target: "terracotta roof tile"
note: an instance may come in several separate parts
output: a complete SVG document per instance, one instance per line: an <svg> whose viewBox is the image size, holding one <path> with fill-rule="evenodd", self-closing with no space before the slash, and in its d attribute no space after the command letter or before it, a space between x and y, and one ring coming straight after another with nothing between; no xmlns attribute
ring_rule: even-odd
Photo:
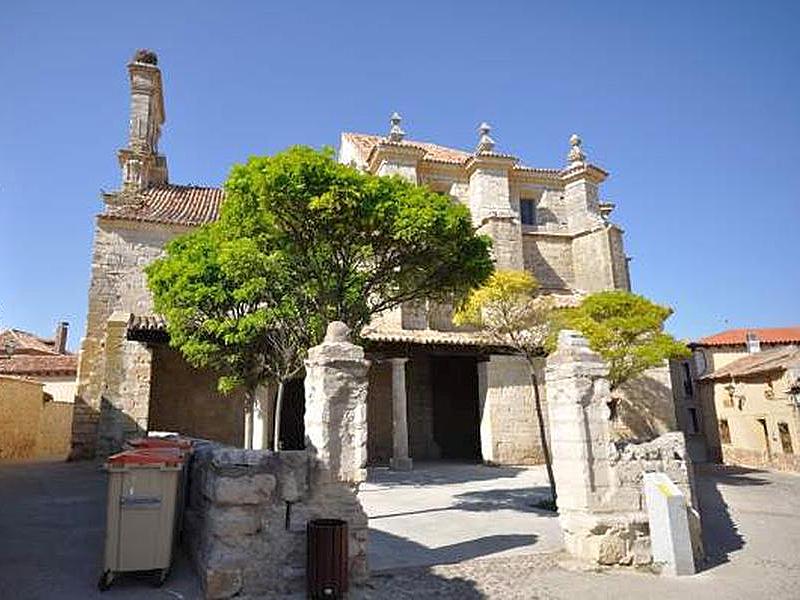
<svg viewBox="0 0 800 600"><path fill-rule="evenodd" d="M59 375L74 376L77 372L77 356L73 354L25 355L20 354L8 356L0 356L0 374L9 375Z"/></svg>
<svg viewBox="0 0 800 600"><path fill-rule="evenodd" d="M800 326L793 327L769 328L744 328L727 330L713 335L702 338L692 345L698 346L746 345L746 333L751 332L755 333L761 343L772 344L800 343Z"/></svg>
<svg viewBox="0 0 800 600"><path fill-rule="evenodd" d="M0 353L4 352L7 347L13 348L13 354L56 354L53 340L42 338L26 331L15 329L8 329L0 332Z"/></svg>
<svg viewBox="0 0 800 600"><path fill-rule="evenodd" d="M715 380L731 378L738 378L781 370L800 365L800 349L794 346L787 346L768 350L747 355L726 365L701 378L705 380Z"/></svg>
<svg viewBox="0 0 800 600"><path fill-rule="evenodd" d="M169 184L148 188L138 193L131 203L107 207L106 212L100 216L108 219L129 220L142 222L196 226L217 220L225 192L220 188L174 185Z"/></svg>
<svg viewBox="0 0 800 600"><path fill-rule="evenodd" d="M423 160L428 160L456 164L463 164L473 155L472 153L445 147L432 143L407 140L400 143L405 146L420 148L426 151ZM384 137L370 134L352 133L343 133L345 138L352 142L357 149L363 162L367 160L372 149L380 142L385 141Z"/></svg>

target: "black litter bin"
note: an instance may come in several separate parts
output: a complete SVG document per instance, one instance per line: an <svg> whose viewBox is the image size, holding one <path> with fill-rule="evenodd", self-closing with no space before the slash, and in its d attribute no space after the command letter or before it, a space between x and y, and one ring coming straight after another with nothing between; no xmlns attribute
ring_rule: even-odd
<svg viewBox="0 0 800 600"><path fill-rule="evenodd" d="M318 519L307 522L307 587L309 597L315 599L342 599L348 590L348 527L346 521L335 519Z"/></svg>

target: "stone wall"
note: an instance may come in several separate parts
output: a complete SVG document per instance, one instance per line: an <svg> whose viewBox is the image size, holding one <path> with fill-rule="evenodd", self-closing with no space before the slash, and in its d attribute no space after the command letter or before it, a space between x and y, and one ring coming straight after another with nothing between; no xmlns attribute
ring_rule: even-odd
<svg viewBox="0 0 800 600"><path fill-rule="evenodd" d="M65 459L69 453L72 413L72 403L45 401L42 384L34 381L10 377L0 377L0 460Z"/></svg>
<svg viewBox="0 0 800 600"><path fill-rule="evenodd" d="M93 456L96 448L103 390L106 386L106 334L107 322L114 312L141 314L152 313L152 300L146 285L146 277L142 268L161 255L166 242L186 229L166 226L130 223L98 218L94 239L86 331L81 343L78 368L77 387L73 420L73 456L77 458Z"/></svg>
<svg viewBox="0 0 800 600"><path fill-rule="evenodd" d="M390 363L383 361L373 361L369 373L369 385L367 405L368 415L368 460L370 464L383 465L388 465L393 452L392 395L392 371Z"/></svg>
<svg viewBox="0 0 800 600"><path fill-rule="evenodd" d="M672 387L672 376L668 364L650 369L635 379L623 384L615 394L619 399L616 410L617 414L613 422L614 430L623 438L635 440L647 440L678 429L676 420L674 398Z"/></svg>
<svg viewBox="0 0 800 600"><path fill-rule="evenodd" d="M152 354L150 348L140 342L128 341L126 336L129 313L114 312L108 320L106 325L104 371L102 379L104 383L102 393L97 435L97 451L103 456L119 451L126 439L143 435L148 429L148 424L151 378Z"/></svg>
<svg viewBox="0 0 800 600"><path fill-rule="evenodd" d="M573 287L574 281L572 249L572 238L564 234L526 233L523 237L523 249L525 269L533 273L542 288L562 290Z"/></svg>
<svg viewBox="0 0 800 600"><path fill-rule="evenodd" d="M598 355L589 349L587 341L576 332L562 331L559 335L558 350L548 358L546 372L553 466L558 494L559 517L567 550L576 557L598 564L643 565L652 562L648 520L643 490L644 472L664 472L683 491L693 528L694 546L698 555L702 554L699 518L693 508L692 469L685 451L683 436L680 432L668 433L643 443L615 442L609 418L610 391L607 378L608 368Z"/></svg>
<svg viewBox="0 0 800 600"><path fill-rule="evenodd" d="M207 443L198 445L192 461L189 494L190 501L186 516L187 541L207 598L266 597L303 590L306 558L306 527L310 520L320 518L345 520L348 525L348 559L350 582L359 583L368 577L366 549L368 520L357 497L358 486L366 477L366 410L368 361L364 359L363 349L348 342L345 324L331 323L323 344L310 349L306 365L306 400L305 425L307 450L277 452L235 449Z"/></svg>
<svg viewBox="0 0 800 600"><path fill-rule="evenodd" d="M367 577L366 549L367 519L354 492L348 486L317 488L314 483L315 462L307 451L288 451L244 450L205 443L199 445L192 462L190 475L189 502L185 517L186 542L208 600L241 596L266 597L305 589L306 523L312 518L341 518L349 523L350 575L357 582Z"/></svg>
<svg viewBox="0 0 800 600"><path fill-rule="evenodd" d="M69 455L71 446L71 430L73 410L72 402L48 401L42 405L36 448L36 458L45 458L59 460L66 460Z"/></svg>
<svg viewBox="0 0 800 600"><path fill-rule="evenodd" d="M590 293L615 288L607 230L603 227L599 227L593 230L582 233L574 238L572 247L574 270L574 288Z"/></svg>
<svg viewBox="0 0 800 600"><path fill-rule="evenodd" d="M800 472L800 455L796 454L776 453L737 447L730 444L721 444L722 461L724 464L737 465L761 469L765 468L788 472Z"/></svg>
<svg viewBox="0 0 800 600"><path fill-rule="evenodd" d="M478 363L480 408L481 412L480 437L483 460L490 464L540 464L544 462L535 410L529 367L525 359L518 356L492 355L489 361ZM541 368L539 373L540 391L545 418L547 418L547 405Z"/></svg>
<svg viewBox="0 0 800 600"><path fill-rule="evenodd" d="M0 376L0 460L33 458L35 454L43 401L42 384L36 382L20 379Z"/></svg>
<svg viewBox="0 0 800 600"><path fill-rule="evenodd" d="M217 376L213 372L192 368L178 351L166 345L155 345L152 350L152 373L148 424L150 430L163 431L175 431L188 436L202 438L241 447L244 440L244 393L238 391L225 396L217 391ZM267 394L268 401L273 398Z"/></svg>

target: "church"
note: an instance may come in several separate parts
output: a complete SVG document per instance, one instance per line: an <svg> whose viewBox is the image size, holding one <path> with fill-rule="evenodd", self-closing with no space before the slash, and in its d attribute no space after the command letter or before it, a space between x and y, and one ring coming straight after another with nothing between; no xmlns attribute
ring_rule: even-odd
<svg viewBox="0 0 800 600"><path fill-rule="evenodd" d="M221 188L189 186L169 182L167 157L159 153L158 142L166 118L163 80L155 53L139 50L128 66L130 85L130 124L128 145L118 151L122 182L118 190L103 194L103 209L96 217L86 331L80 349L72 444L73 458L87 457L115 452L126 438L150 431L175 431L237 445L244 444L245 410L243 394L219 395L214 373L193 369L170 345L163 319L154 313L143 267L161 255L168 240L216 219L225 194ZM474 150L461 150L407 138L400 115L393 114L385 134L341 133L338 160L377 175L396 175L449 196L469 207L476 230L493 238L493 257L498 268L530 270L545 292L573 299L594 291L631 288L622 229L609 220L614 206L601 199L600 186L609 174L588 160L578 135L570 136L562 166L551 168L529 166L498 148L486 123L478 128ZM376 319L362 332L370 365L368 401L368 461L408 470L415 460L458 459L497 464L530 464L543 462L527 362L503 348L491 346L479 332L457 328L451 323L452 306L414 301ZM273 432L272 394L266 389L254 412L254 447L270 447L276 435L282 448L303 447L303 387L300 379L289 387L278 432Z"/></svg>

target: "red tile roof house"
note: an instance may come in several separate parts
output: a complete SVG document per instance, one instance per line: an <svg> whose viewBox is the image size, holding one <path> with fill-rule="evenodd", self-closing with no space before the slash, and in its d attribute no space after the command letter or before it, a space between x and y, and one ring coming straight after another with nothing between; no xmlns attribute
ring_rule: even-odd
<svg viewBox="0 0 800 600"><path fill-rule="evenodd" d="M66 349L68 325L65 321L57 325L54 337L50 339L42 338L31 333L16 329L8 329L0 332L0 375L12 376L30 379L44 384L44 392L51 396L53 400L73 403L76 389L77 365L77 356Z"/></svg>
<svg viewBox="0 0 800 600"><path fill-rule="evenodd" d="M75 457L114 451L126 437L150 430L169 430L241 445L244 439L244 409L242 396L222 397L216 392L214 374L194 370L169 345L163 321L154 313L142 267L162 254L165 243L176 236L217 218L224 196L222 189L169 183L166 157L157 150L165 115L162 76L154 53L138 53L128 67L131 89L130 131L127 146L117 152L122 172L121 189L103 195L104 206L96 221L86 333L81 346L73 441ZM480 127L476 150L459 150L407 139L395 113L387 136L342 133L338 159L378 175L396 174L449 195L470 208L476 229L493 237L496 265L531 270L545 290L570 298L579 293L610 289L631 289L621 228L608 219L614 205L600 201L600 186L609 174L588 161L579 136L572 136L565 166L558 168L525 167L516 157L496 151L488 124ZM364 331L372 363L368 404L368 452L370 463L410 467L411 460L444 457L467 458L494 463L536 463L542 460L529 377L523 360L488 345L479 333L459 331L451 324L449 307L422 302L381 316ZM279 438L288 449L302 443L302 382L290 389ZM260 401L263 417L254 440L255 447L264 447L272 437L272 400L266 392ZM408 439L408 450L395 441ZM406 386L392 386L392 382L405 380Z"/></svg>
<svg viewBox="0 0 800 600"><path fill-rule="evenodd" d="M690 345L693 349L698 391L703 407L703 420L709 452L717 460L732 464L800 471L800 346L800 326L732 329L702 338Z"/></svg>

